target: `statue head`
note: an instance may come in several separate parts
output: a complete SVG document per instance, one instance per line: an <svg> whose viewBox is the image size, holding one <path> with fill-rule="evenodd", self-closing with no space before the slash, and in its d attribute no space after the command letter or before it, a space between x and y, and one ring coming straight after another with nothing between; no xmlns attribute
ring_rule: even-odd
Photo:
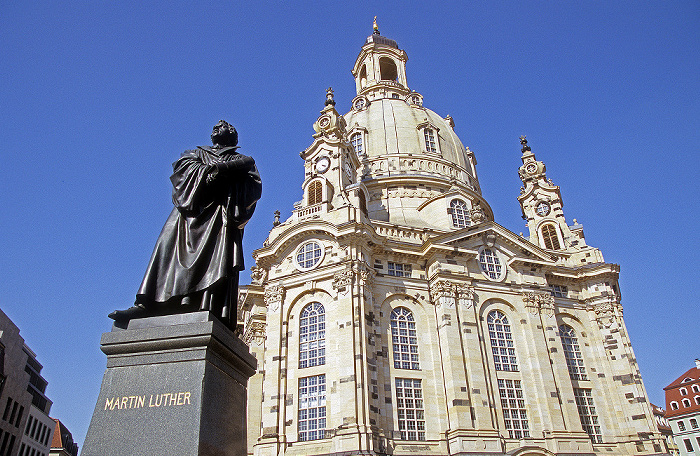
<svg viewBox="0 0 700 456"><path fill-rule="evenodd" d="M213 128L211 136L212 141L214 145L222 146L227 147L232 146L236 146L238 141L238 135L236 130L234 127L224 120L220 120Z"/></svg>

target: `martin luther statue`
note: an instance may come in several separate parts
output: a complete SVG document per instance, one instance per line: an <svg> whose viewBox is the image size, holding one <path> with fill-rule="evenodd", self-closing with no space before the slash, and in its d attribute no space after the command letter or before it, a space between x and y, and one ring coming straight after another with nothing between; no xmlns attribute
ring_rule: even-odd
<svg viewBox="0 0 700 456"><path fill-rule="evenodd" d="M131 319L204 310L211 311L232 330L236 325L238 274L244 267L242 244L243 228L251 217L261 193L261 181L253 158L237 153L238 136L234 127L222 120L213 127L211 138L214 146L199 146L194 150L185 151L173 165L174 171L172 177L174 207L158 239L134 304L130 309L113 311L109 316L120 326L126 325Z"/></svg>

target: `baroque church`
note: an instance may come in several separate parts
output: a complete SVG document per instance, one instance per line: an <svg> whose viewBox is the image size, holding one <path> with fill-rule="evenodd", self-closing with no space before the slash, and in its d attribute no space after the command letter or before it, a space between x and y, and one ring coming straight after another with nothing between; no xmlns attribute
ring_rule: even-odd
<svg viewBox="0 0 700 456"><path fill-rule="evenodd" d="M286 221L276 220L263 246L253 252L252 284L240 290L239 313L244 338L258 362L258 370L248 383L248 452L257 455L645 455L666 453L665 443L658 431L625 326L618 283L619 265L604 262L602 251L586 244L582 225L566 223L560 189L547 177L545 163L537 160L525 137L521 137L522 165L518 170L523 186L518 197L530 235L517 235L498 224L478 182L475 154L457 137L451 116L444 118L425 106L422 94L409 88L406 72L407 55L395 42L379 34L376 24L352 67L357 93L347 114L338 113L331 88L314 128L313 143L300 154L304 162L303 195Z"/></svg>

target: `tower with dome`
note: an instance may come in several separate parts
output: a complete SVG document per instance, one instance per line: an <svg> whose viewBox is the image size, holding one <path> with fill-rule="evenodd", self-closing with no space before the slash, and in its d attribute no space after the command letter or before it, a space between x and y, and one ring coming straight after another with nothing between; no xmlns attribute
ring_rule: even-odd
<svg viewBox="0 0 700 456"><path fill-rule="evenodd" d="M238 316L243 325L243 337L258 360L258 370L248 384L248 452L257 455L598 455L660 454L665 452L624 324L617 265L605 262L599 249L586 245L582 225L566 223L560 189L547 177L544 163L537 160L525 137L521 137L522 165L518 171L523 183L518 199L530 236L518 235L498 224L480 189L474 153L456 136L453 118L436 114L420 93L408 87L406 71L407 55L395 41L381 35L375 22L374 32L366 39L352 69L357 93L347 114L339 114L331 88L316 123L311 145L300 154L303 161L302 195L286 221L277 220L264 244L253 253L252 284L241 289Z"/></svg>

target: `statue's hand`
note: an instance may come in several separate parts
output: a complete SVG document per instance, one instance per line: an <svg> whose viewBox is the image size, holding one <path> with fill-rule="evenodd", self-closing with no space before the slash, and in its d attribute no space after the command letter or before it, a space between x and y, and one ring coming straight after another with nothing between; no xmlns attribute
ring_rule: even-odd
<svg viewBox="0 0 700 456"><path fill-rule="evenodd" d="M208 166L206 172L205 170L206 175L205 179L207 184L210 184L216 180L219 174L219 170L217 166L213 165L214 166Z"/></svg>

